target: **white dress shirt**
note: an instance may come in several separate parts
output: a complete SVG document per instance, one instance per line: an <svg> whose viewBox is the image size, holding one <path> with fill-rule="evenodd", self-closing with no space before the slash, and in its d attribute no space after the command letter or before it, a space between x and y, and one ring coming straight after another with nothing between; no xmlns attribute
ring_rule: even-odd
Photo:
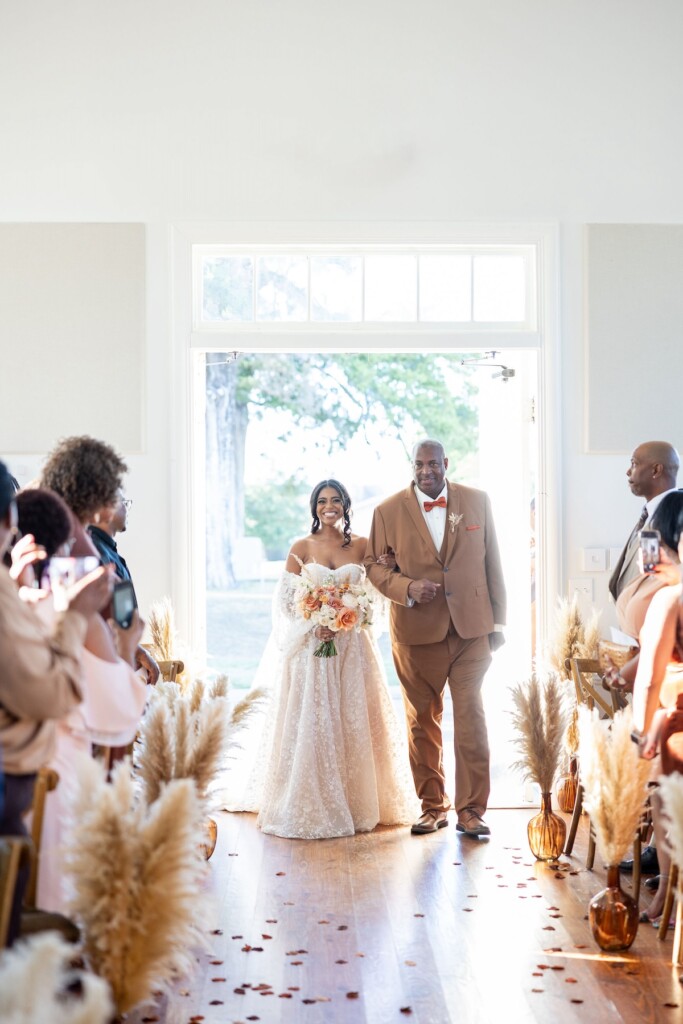
<svg viewBox="0 0 683 1024"><path fill-rule="evenodd" d="M447 507L434 507L428 513L423 505L425 501L432 502L435 500L415 486L415 493L421 511L435 546L437 553L441 552L445 532L447 513ZM442 490L436 499L443 497L447 502L447 487L445 482Z"/></svg>

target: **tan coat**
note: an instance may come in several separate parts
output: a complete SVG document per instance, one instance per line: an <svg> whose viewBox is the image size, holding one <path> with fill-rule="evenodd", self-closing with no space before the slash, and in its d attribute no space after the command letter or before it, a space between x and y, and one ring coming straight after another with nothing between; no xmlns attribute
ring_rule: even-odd
<svg viewBox="0 0 683 1024"><path fill-rule="evenodd" d="M82 701L80 659L87 628L86 619L78 612L68 611L60 615L55 635L49 635L36 612L20 600L16 587L5 568L0 566L0 742L5 772L9 774L33 773L47 763L53 752L55 743L56 720L67 714Z"/></svg>
<svg viewBox="0 0 683 1024"><path fill-rule="evenodd" d="M420 645L438 642L446 636L451 620L459 636L466 640L492 633L495 624L503 625L506 621L506 597L498 546L489 499L486 492L448 482L447 515L444 542L441 551L437 552L416 497L413 484L381 503L375 511L365 559L366 570L373 585L391 601L391 639L401 644ZM433 602L407 607L408 587L411 581L424 578L441 585ZM398 563L395 571L376 563L377 558L390 549L394 551Z"/></svg>

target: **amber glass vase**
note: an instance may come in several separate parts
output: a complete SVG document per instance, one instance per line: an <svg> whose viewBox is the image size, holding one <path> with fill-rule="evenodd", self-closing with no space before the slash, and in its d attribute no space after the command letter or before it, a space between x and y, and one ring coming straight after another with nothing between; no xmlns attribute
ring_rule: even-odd
<svg viewBox="0 0 683 1024"><path fill-rule="evenodd" d="M577 795L578 785L578 775L576 757L571 757L569 765L569 772L560 776L556 784L556 794L559 809L565 813L569 813L573 812Z"/></svg>
<svg viewBox="0 0 683 1024"><path fill-rule="evenodd" d="M214 852L217 841L217 824L215 820L209 817L203 824L202 829L202 837L200 843L200 848L205 860L209 860Z"/></svg>
<svg viewBox="0 0 683 1024"><path fill-rule="evenodd" d="M636 902L620 888L619 865L610 865L607 869L607 886L589 902L589 919L593 935L598 945L603 951L612 952L629 949L634 940L638 929L639 914Z"/></svg>
<svg viewBox="0 0 683 1024"><path fill-rule="evenodd" d="M560 856L564 848L566 833L566 825L563 819L552 812L552 800L550 791L542 794L540 812L528 822L528 839L531 851L536 858L543 861L554 860Z"/></svg>

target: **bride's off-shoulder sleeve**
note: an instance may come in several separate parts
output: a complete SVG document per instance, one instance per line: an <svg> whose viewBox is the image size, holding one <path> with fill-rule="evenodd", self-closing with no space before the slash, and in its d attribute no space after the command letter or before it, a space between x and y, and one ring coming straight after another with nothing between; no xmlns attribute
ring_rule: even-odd
<svg viewBox="0 0 683 1024"><path fill-rule="evenodd" d="M272 638L278 649L285 655L291 655L305 644L313 627L310 621L303 618L298 611L298 602L302 580L300 575L284 571L274 592L272 609L273 629Z"/></svg>

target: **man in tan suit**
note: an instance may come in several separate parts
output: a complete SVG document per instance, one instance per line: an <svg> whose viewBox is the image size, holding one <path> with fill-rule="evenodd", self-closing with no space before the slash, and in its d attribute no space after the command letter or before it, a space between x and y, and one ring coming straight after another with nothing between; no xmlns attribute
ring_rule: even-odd
<svg viewBox="0 0 683 1024"><path fill-rule="evenodd" d="M408 726L411 767L423 814L410 831L417 834L432 832L448 825L441 728L444 689L447 680L453 701L456 771L455 808L458 816L457 829L473 837L491 834L483 819L490 790L488 738L481 694L482 681L491 661L491 653L504 642L502 626L505 622L505 590L489 498L483 491L449 483L445 478L448 462L441 442L425 439L413 449L413 484L385 501L375 510L365 560L368 576L377 589L391 601L391 631L394 662L402 687ZM396 568L379 563L378 558L393 551Z"/></svg>

